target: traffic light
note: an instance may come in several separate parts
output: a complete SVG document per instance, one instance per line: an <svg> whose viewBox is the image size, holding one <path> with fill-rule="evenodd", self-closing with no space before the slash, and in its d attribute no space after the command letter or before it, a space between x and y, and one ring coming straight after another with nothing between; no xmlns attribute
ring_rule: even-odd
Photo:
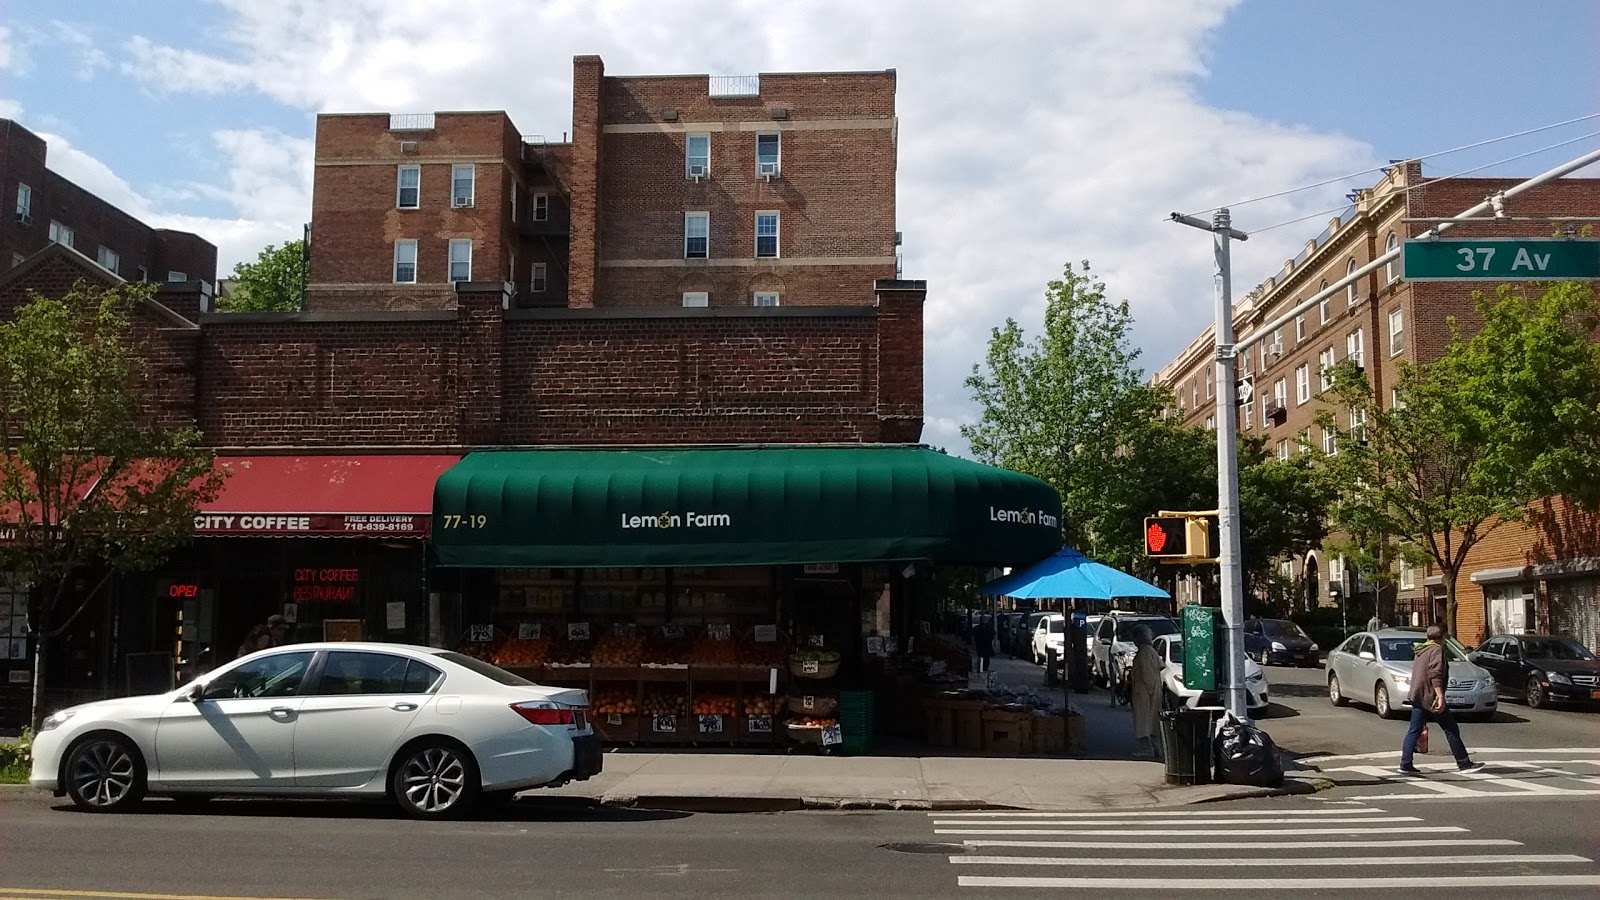
<svg viewBox="0 0 1600 900"><path fill-rule="evenodd" d="M1210 557L1210 538L1207 518L1201 517L1171 516L1152 516L1145 519L1144 543L1147 555L1171 560L1188 559L1206 559Z"/></svg>

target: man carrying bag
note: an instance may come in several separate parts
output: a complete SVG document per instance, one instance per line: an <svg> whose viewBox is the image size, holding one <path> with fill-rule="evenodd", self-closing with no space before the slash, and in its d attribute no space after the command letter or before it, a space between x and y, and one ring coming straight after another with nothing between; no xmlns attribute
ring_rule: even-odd
<svg viewBox="0 0 1600 900"><path fill-rule="evenodd" d="M1459 770L1464 773L1473 773L1482 770L1483 764L1472 762L1460 735L1459 728L1445 701L1448 670L1443 628L1436 624L1429 627L1426 633L1427 641L1415 651L1408 698L1412 707L1410 726L1404 739L1398 773L1405 775L1422 775L1421 771L1414 767L1412 759L1426 733L1428 722L1437 722L1444 732Z"/></svg>

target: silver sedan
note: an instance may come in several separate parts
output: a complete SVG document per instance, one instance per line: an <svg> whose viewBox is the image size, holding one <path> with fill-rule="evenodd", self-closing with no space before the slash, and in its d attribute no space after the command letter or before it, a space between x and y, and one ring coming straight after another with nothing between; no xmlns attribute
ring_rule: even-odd
<svg viewBox="0 0 1600 900"><path fill-rule="evenodd" d="M1416 646L1425 639L1421 631L1406 629L1385 629L1352 635L1327 655L1326 672L1329 698L1334 705L1342 706L1352 701L1371 704L1380 717L1399 718L1408 714L1411 670ZM1492 674L1468 660L1465 649L1452 639L1447 639L1448 675L1446 703L1450 710L1465 717L1489 719L1497 710L1497 691Z"/></svg>

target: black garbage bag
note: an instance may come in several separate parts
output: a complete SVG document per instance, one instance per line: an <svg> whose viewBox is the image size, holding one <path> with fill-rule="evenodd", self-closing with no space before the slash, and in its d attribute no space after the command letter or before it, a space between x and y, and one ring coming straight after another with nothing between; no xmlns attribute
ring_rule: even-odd
<svg viewBox="0 0 1600 900"><path fill-rule="evenodd" d="M1229 715L1219 726L1215 741L1216 761L1222 783L1274 788L1282 786L1284 774L1275 745L1266 733Z"/></svg>

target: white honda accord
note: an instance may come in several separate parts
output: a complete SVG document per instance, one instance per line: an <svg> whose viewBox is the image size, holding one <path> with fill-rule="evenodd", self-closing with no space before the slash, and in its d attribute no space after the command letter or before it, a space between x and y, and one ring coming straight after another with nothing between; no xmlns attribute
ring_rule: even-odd
<svg viewBox="0 0 1600 900"><path fill-rule="evenodd" d="M464 814L479 799L507 798L517 791L587 779L602 770L599 742L589 724L586 691L542 686L463 654L425 647L376 643L328 643L282 646L240 658L171 693L105 700L62 710L46 719L34 741L31 783L90 811L124 810L151 793L195 802L218 794L339 797L390 797L413 818L448 818Z"/></svg>

